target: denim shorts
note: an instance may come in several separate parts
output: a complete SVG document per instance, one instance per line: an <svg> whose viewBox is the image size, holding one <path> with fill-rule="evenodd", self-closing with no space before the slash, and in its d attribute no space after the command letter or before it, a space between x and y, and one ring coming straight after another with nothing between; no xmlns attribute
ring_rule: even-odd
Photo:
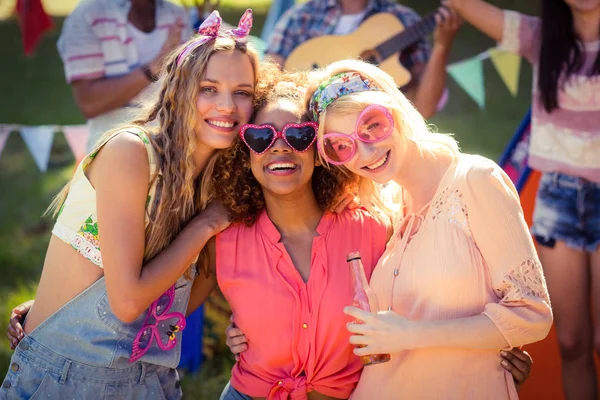
<svg viewBox="0 0 600 400"><path fill-rule="evenodd" d="M539 244L548 247L554 247L556 241L563 241L570 248L587 252L593 252L600 244L600 183L591 182L583 178L576 177L554 172L542 174L538 190L533 217L532 233Z"/></svg>
<svg viewBox="0 0 600 400"><path fill-rule="evenodd" d="M70 360L57 354L38 343L29 336L25 336L13 354L7 375L0 389L0 399L57 399L98 400L112 399L116 400L127 399L170 400L180 399L182 395L177 370L152 364L137 362L126 368L110 368L96 367Z"/></svg>
<svg viewBox="0 0 600 400"><path fill-rule="evenodd" d="M221 395L219 399L220 400L252 400L252 397L246 395L240 392L233 387L230 382L228 382Z"/></svg>

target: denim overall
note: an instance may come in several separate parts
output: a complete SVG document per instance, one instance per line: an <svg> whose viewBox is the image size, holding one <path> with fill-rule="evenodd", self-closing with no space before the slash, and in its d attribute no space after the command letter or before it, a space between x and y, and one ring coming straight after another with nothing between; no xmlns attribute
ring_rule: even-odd
<svg viewBox="0 0 600 400"><path fill-rule="evenodd" d="M147 353L137 362L129 363L133 340L144 323L146 312L131 324L122 323L112 312L108 300L105 279L101 278L61 308L22 339L12 357L8 372L0 388L0 399L159 399L163 400L180 399L182 395L179 378L176 369L180 358L181 342L181 332L177 332L178 345L170 351L163 351L153 342ZM180 312L185 315L193 280L183 276L177 281L174 301L168 312ZM158 324L159 332L168 329L167 324ZM192 277L197 272L193 266Z"/></svg>

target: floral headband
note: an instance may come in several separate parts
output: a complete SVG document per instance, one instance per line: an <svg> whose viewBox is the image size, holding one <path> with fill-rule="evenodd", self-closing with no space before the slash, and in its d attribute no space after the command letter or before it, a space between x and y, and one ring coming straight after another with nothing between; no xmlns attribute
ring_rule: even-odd
<svg viewBox="0 0 600 400"><path fill-rule="evenodd" d="M315 122L318 122L319 115L332 103L339 98L346 95L359 92L370 91L381 91L381 89L368 79L364 77L357 72L343 72L332 76L318 86L311 98L309 105L309 114Z"/></svg>
<svg viewBox="0 0 600 400"><path fill-rule="evenodd" d="M189 44L182 51L177 58L177 66L179 66L182 60L190 53L200 46L212 40L216 39L219 35L219 31L221 27L222 19L218 11L214 10L200 26L198 30L198 36ZM230 36L237 40L244 39L248 36L253 24L252 11L251 9L247 9L240 19L237 28L228 30L225 34Z"/></svg>

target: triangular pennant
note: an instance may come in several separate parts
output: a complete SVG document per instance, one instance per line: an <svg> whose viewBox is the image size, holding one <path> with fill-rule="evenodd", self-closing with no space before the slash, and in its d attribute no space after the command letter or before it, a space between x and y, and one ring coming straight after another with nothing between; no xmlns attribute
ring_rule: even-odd
<svg viewBox="0 0 600 400"><path fill-rule="evenodd" d="M89 134L89 130L87 125L78 125L74 126L64 126L62 130L69 146L78 164L81 160L86 154L86 145Z"/></svg>
<svg viewBox="0 0 600 400"><path fill-rule="evenodd" d="M483 109L485 105L485 90L484 86L482 61L480 57L475 57L470 59L449 65L447 69L448 72L473 100Z"/></svg>
<svg viewBox="0 0 600 400"><path fill-rule="evenodd" d="M39 169L43 172L46 172L53 140L55 128L54 126L20 126L20 132Z"/></svg>
<svg viewBox="0 0 600 400"><path fill-rule="evenodd" d="M0 156L2 153L9 135L13 129L13 127L9 125L0 125Z"/></svg>
<svg viewBox="0 0 600 400"><path fill-rule="evenodd" d="M45 11L41 0L17 0L16 8L19 18L23 45L25 54L28 56L32 55L35 48L43 33L53 27L53 23L50 17Z"/></svg>
<svg viewBox="0 0 600 400"><path fill-rule="evenodd" d="M500 50L496 48L491 48L489 52L492 62L509 91L513 96L517 96L521 61L521 57L516 54Z"/></svg>

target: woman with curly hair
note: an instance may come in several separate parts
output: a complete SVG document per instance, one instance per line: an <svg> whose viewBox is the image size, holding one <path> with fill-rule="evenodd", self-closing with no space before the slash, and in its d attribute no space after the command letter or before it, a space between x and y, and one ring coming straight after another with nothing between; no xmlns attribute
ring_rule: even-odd
<svg viewBox="0 0 600 400"><path fill-rule="evenodd" d="M346 193L353 191L360 182L355 175L337 168L327 169L320 164L315 147L316 125L307 121L302 103L305 75L283 73L273 66L270 70L263 68L263 77L257 86L254 124L244 125L240 131L241 138L216 163L213 178L217 197L230 214L232 225L209 243L212 274L207 278L214 288L218 284L236 317L235 322L246 334L252 345L237 361L232 371L231 380L220 399L281 398L311 394L311 399L347 398L359 377L361 366L359 359L353 356L345 326L349 319L341 312L344 306L351 303L353 294L346 254L359 250L368 276L383 252L387 240L386 225L363 209L345 209L338 214L332 211ZM190 298L190 307L200 304L207 295L198 291Z"/></svg>
<svg viewBox="0 0 600 400"><path fill-rule="evenodd" d="M373 215L364 209L346 209L345 194L369 183L372 196L365 204L377 204L378 195L371 181L365 183L356 175L342 168L324 168L314 146L317 125L308 121L302 101L307 82L306 75L281 73L278 68L263 66L264 78L257 84L254 123L241 127L240 134L242 139L224 154L216 164L214 177L216 194L230 214L233 224L209 243L213 272L211 280L220 287L232 308L238 328L229 329L228 336L238 330L239 336L228 338L228 345L238 342L235 350L246 350L237 357L230 382L221 396L222 400L261 398L276 399L347 399L358 381L363 366L353 354L345 325L351 320L342 313L344 306L351 304L353 295L346 255L355 251L360 252L368 277L384 249L387 239L386 216L376 211L384 205L372 207ZM191 304L200 303L202 298L191 298Z"/></svg>
<svg viewBox="0 0 600 400"><path fill-rule="evenodd" d="M16 399L36 397L61 398L176 399L182 396L176 369L180 353L180 332L185 326L185 314L196 271L196 259L208 240L229 225L225 210L209 203L212 171L219 151L231 145L239 130L251 118L254 89L259 71L258 56L243 41L253 23L249 9L235 30L219 34L220 17L214 13L200 29L199 34L169 56L160 98L146 118L106 134L79 166L72 180L58 195L50 207L58 217L51 237L35 301L29 312L8 372L0 390L0 399ZM158 121L158 128L150 132L147 123Z"/></svg>

